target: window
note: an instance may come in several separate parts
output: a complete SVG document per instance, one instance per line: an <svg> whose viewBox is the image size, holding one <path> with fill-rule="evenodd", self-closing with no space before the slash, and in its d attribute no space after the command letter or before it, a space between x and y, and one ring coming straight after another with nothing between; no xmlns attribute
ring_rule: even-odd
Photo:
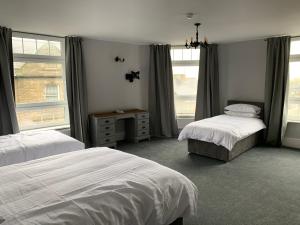
<svg viewBox="0 0 300 225"><path fill-rule="evenodd" d="M68 108L66 95L65 74L64 39L45 36L24 34L22 33L13 33L13 40L14 65L15 85L15 91L17 114L19 125L21 130L25 130L50 127L65 126L69 126Z"/></svg>
<svg viewBox="0 0 300 225"><path fill-rule="evenodd" d="M178 118L194 118L196 105L197 84L198 80L199 61L200 55L200 49L187 49L184 47L179 47L175 46L171 48L171 53L173 72L174 90L174 94L176 114Z"/></svg>
<svg viewBox="0 0 300 225"><path fill-rule="evenodd" d="M293 39L291 43L290 55L289 72L289 84L288 103L288 119L289 121L300 122L300 39Z"/></svg>
<svg viewBox="0 0 300 225"><path fill-rule="evenodd" d="M45 97L46 101L51 102L55 101L54 102L59 100L59 89L58 85L54 84L55 85L51 84L47 84L46 86L45 93Z"/></svg>

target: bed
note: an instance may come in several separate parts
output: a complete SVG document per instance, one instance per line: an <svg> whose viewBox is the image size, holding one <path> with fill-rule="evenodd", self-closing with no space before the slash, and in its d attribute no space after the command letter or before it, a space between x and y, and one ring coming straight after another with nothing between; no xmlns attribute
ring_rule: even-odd
<svg viewBox="0 0 300 225"><path fill-rule="evenodd" d="M0 216L4 221L2 225L62 224L83 225L154 225L182 224L183 219L196 214L197 200L197 188L189 179L177 172L152 161L105 147L99 147L80 151L71 152L4 167L0 167Z"/></svg>
<svg viewBox="0 0 300 225"><path fill-rule="evenodd" d="M60 132L52 130L46 131L29 131L11 135L0 136L0 166L4 166L8 165L27 161L48 156L53 155L84 149L85 145L81 142L74 139Z"/></svg>
<svg viewBox="0 0 300 225"><path fill-rule="evenodd" d="M264 104L260 102L254 102L229 100L227 105L239 104L241 103L254 105L261 108L260 119L256 118L245 118L226 115L222 115L199 121L196 121L186 126L181 132L178 139L181 141L187 139L189 152L227 162L235 158L258 144L263 138L262 132L265 127L263 120L263 112ZM201 124L201 127L198 125Z"/></svg>

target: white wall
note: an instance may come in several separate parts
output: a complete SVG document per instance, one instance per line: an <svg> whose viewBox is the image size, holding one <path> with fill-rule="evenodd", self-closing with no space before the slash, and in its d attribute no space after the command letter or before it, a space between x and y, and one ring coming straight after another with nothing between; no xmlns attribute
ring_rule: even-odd
<svg viewBox="0 0 300 225"><path fill-rule="evenodd" d="M87 80L89 113L101 111L108 111L118 109L138 108L143 109L147 109L148 89L149 53L148 46L136 45L123 43L84 39L83 44L84 58L86 69ZM135 80L131 83L125 79L125 74L131 70L140 71L140 80ZM124 63L116 63L113 59L117 56L126 58Z"/></svg>
<svg viewBox="0 0 300 225"><path fill-rule="evenodd" d="M266 42L263 40L256 40L254 41L241 42L226 44L221 44L219 47L219 59L220 81L220 93L221 109L223 109L227 102L227 100L240 100L259 101L264 102L265 71L266 67Z"/></svg>

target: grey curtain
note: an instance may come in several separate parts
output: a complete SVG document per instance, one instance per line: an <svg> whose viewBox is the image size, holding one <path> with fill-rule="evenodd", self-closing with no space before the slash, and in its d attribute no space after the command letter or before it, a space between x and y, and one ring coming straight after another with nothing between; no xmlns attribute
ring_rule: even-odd
<svg viewBox="0 0 300 225"><path fill-rule="evenodd" d="M206 48L200 47L200 53L199 72L197 93L196 106L195 120L199 120L218 115L220 110L219 91L219 75L218 52L218 46L215 44L209 44Z"/></svg>
<svg viewBox="0 0 300 225"><path fill-rule="evenodd" d="M12 41L12 30L4 27L0 27L0 135L4 135L11 134L19 132L14 96L14 75L13 64Z"/></svg>
<svg viewBox="0 0 300 225"><path fill-rule="evenodd" d="M150 124L150 130L152 136L161 137L175 137L178 135L178 131L177 122L175 116L174 98L173 79L172 65L171 61L170 50L170 45L150 45L150 63L149 86L149 102Z"/></svg>
<svg viewBox="0 0 300 225"><path fill-rule="evenodd" d="M90 145L89 134L88 110L86 77L84 68L82 46L82 41L80 37L65 37L66 53L66 80L67 92L69 111L71 134L71 136L83 142L88 146Z"/></svg>
<svg viewBox="0 0 300 225"><path fill-rule="evenodd" d="M280 146L282 139L282 133L284 110L284 106L286 95L288 76L289 61L290 49L290 45L291 37L277 37L275 38L269 38L267 41L267 62L266 67L265 90L265 122L267 127L265 135L265 142L273 146Z"/></svg>

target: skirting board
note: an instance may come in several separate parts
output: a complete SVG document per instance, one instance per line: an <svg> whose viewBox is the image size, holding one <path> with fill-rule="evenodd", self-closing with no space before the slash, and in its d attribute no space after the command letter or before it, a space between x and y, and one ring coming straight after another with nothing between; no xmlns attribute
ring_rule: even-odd
<svg viewBox="0 0 300 225"><path fill-rule="evenodd" d="M300 149L300 139L296 138L287 138L285 137L282 142L282 145L287 147Z"/></svg>

